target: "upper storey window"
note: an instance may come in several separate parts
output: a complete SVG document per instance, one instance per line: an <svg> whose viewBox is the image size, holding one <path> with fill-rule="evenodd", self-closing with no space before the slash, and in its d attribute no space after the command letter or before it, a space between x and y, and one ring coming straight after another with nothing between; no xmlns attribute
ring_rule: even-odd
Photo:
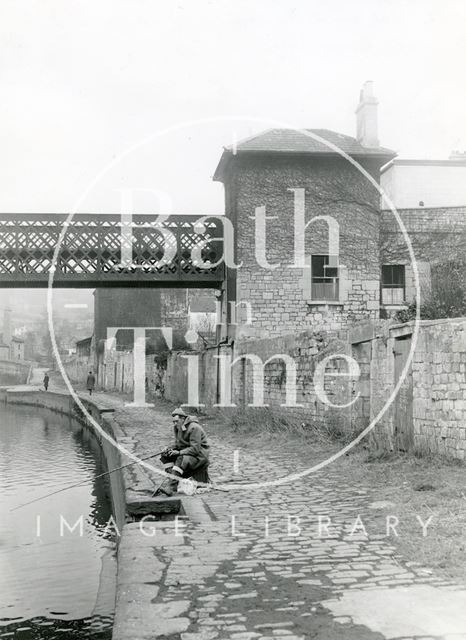
<svg viewBox="0 0 466 640"><path fill-rule="evenodd" d="M325 301L339 301L339 285L338 262L337 256L325 255L312 255L311 260L311 276L312 280L311 287L311 296L312 300Z"/></svg>

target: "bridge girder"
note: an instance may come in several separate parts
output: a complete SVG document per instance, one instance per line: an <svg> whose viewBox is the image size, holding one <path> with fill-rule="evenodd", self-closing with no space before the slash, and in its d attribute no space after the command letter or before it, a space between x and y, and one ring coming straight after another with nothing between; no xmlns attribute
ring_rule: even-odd
<svg viewBox="0 0 466 640"><path fill-rule="evenodd" d="M219 216L209 216L203 223L202 229L195 223L203 216L187 215L174 215L162 220L159 215L133 215L129 223L116 214L75 214L68 223L68 214L0 214L0 288L47 288L55 250L65 226L54 269L53 288L145 287L222 288L226 275L223 260L223 224ZM125 242L131 242L132 266L122 266L122 248ZM204 265L193 260L192 252L195 247L199 250ZM163 258L168 254L173 254L170 260L163 263Z"/></svg>

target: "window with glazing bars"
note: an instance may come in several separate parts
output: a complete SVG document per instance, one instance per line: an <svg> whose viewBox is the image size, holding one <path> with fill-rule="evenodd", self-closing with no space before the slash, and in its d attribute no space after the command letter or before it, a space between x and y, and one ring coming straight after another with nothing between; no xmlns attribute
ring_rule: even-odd
<svg viewBox="0 0 466 640"><path fill-rule="evenodd" d="M381 286L382 298L382 304L387 305L397 305L405 303L405 265L382 265L382 282Z"/></svg>
<svg viewBox="0 0 466 640"><path fill-rule="evenodd" d="M312 255L311 260L311 296L312 300L327 301L339 301L339 295L338 256L329 255Z"/></svg>

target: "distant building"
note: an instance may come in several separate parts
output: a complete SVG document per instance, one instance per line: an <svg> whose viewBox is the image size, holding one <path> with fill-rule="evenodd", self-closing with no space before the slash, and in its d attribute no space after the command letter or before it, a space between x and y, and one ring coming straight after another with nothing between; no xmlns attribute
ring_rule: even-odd
<svg viewBox="0 0 466 640"><path fill-rule="evenodd" d="M89 371L94 369L93 335L91 336L77 341L76 344L75 355L70 358L65 367L68 374L71 380L84 382Z"/></svg>
<svg viewBox="0 0 466 640"><path fill-rule="evenodd" d="M466 155L457 152L445 161L395 159L395 152L380 145L377 130L377 103L371 82L365 82L356 111L356 138L325 129L269 129L224 149L213 178L225 187L225 214L235 228L237 243L235 261L243 265L236 272L230 271L226 284L226 300L242 306L237 335L277 336L307 329L346 329L358 321L374 319L407 306L416 296L415 274L406 237L387 204L381 210L378 190L339 150L358 163L390 196L404 224L415 255L422 296L427 297L431 288L433 270L446 261L461 261L466 254ZM251 306L254 324L246 328L243 313L245 303ZM337 242L330 243L331 221ZM302 253L299 262L295 257L296 245ZM302 229L297 232L295 220L301 221Z"/></svg>
<svg viewBox="0 0 466 640"><path fill-rule="evenodd" d="M76 355L80 358L88 358L91 354L92 335L91 337L86 338L76 341Z"/></svg>
<svg viewBox="0 0 466 640"><path fill-rule="evenodd" d="M18 336L12 334L11 309L5 307L3 318L3 332L0 336L0 359L17 360L25 360L25 341Z"/></svg>
<svg viewBox="0 0 466 640"><path fill-rule="evenodd" d="M10 358L10 349L9 345L2 343L0 343L0 359L3 360L9 360Z"/></svg>
<svg viewBox="0 0 466 640"><path fill-rule="evenodd" d="M24 360L25 356L25 344L23 339L17 336L13 336L11 340L10 347L10 359L15 360Z"/></svg>
<svg viewBox="0 0 466 640"><path fill-rule="evenodd" d="M205 295L200 295L191 298L189 301L188 310L188 328L196 331L202 334L213 335L215 332L217 321L217 313L215 299L213 296Z"/></svg>
<svg viewBox="0 0 466 640"><path fill-rule="evenodd" d="M160 290L155 288L145 289L123 287L121 288L108 288L96 289L94 293L94 331L96 347L98 354L103 353L103 346L107 337L107 329L113 327L161 327L161 315ZM121 329L116 335L116 345L118 349L125 349L132 350L134 341L133 331L128 329Z"/></svg>
<svg viewBox="0 0 466 640"><path fill-rule="evenodd" d="M393 203L404 225L415 255L421 291L421 301L429 295L432 279L432 272L437 266L449 261L462 262L466 253L466 158L464 154L453 153L448 160L406 160L395 158L381 168L381 185ZM381 305L388 311L401 308L412 302L416 294L414 273L405 236L388 205L382 200L382 207L380 227L381 249Z"/></svg>
<svg viewBox="0 0 466 640"><path fill-rule="evenodd" d="M452 154L451 159L441 160L411 159L394 158L381 169L381 186L387 194L396 208L406 209L421 208L435 208L458 207L466 205L466 157L462 157L458 154ZM382 209L388 209L387 205L382 202Z"/></svg>

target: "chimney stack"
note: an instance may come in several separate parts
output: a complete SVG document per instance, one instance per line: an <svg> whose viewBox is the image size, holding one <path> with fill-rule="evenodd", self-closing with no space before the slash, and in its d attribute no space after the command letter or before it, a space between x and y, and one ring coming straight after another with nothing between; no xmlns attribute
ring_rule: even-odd
<svg viewBox="0 0 466 640"><path fill-rule="evenodd" d="M379 146L378 133L377 108L378 102L373 92L373 81L366 81L363 86L360 92L360 101L356 110L357 122L357 139L360 144L365 147L372 148Z"/></svg>

